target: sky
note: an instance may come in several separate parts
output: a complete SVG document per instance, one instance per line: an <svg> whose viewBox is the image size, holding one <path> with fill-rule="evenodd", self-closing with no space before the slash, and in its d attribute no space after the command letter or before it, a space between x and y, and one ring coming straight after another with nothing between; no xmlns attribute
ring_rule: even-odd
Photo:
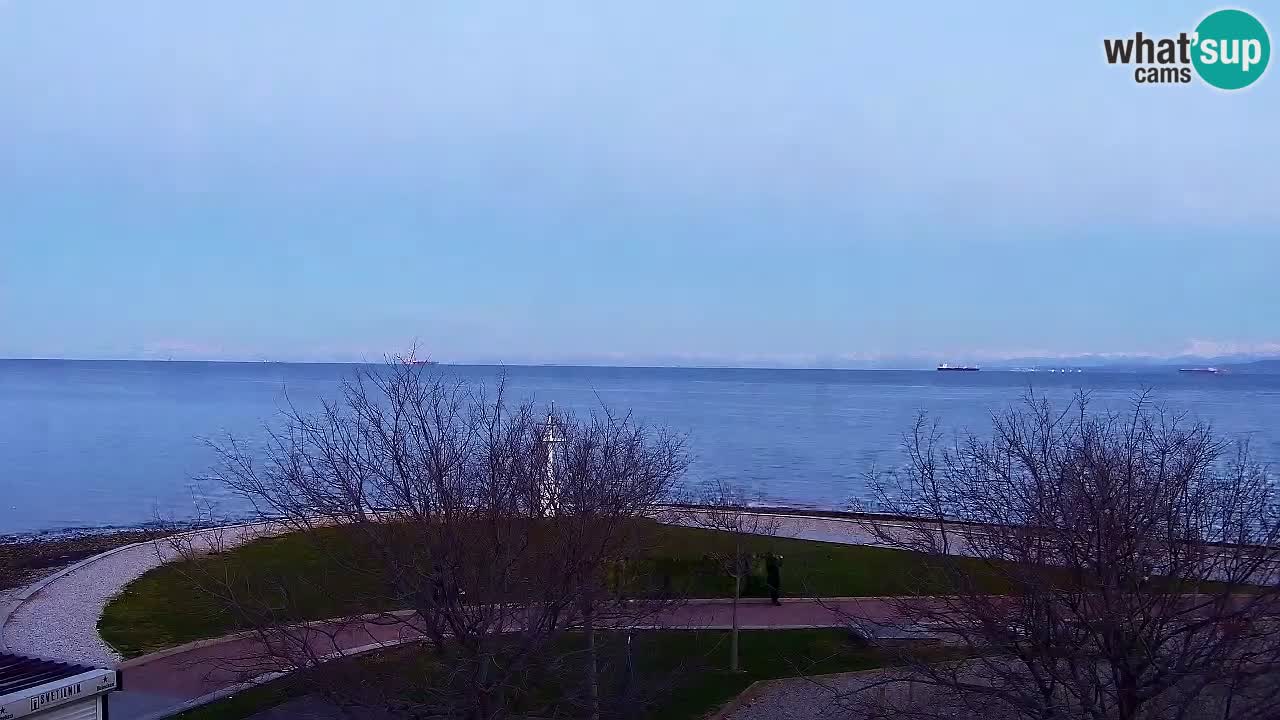
<svg viewBox="0 0 1280 720"><path fill-rule="evenodd" d="M1079 354L1280 353L1279 68L1245 91L1226 93L1202 84L1139 86L1128 68L1106 65L1102 38L1189 32L1216 4L1189 2L971 3L725 2L437 2L0 0L0 357L352 360L399 352L416 342L420 353L445 362L854 365L906 357L939 361ZM1243 6L1280 28L1280 10Z"/></svg>

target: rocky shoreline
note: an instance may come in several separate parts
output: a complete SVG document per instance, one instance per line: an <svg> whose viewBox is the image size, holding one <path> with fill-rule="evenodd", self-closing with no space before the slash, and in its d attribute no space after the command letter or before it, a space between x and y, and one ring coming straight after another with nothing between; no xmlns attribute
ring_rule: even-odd
<svg viewBox="0 0 1280 720"><path fill-rule="evenodd" d="M177 530L172 527L150 526L152 527L65 530L28 535L0 536L0 591L24 586L56 571L89 557L123 545L151 540L171 534Z"/></svg>

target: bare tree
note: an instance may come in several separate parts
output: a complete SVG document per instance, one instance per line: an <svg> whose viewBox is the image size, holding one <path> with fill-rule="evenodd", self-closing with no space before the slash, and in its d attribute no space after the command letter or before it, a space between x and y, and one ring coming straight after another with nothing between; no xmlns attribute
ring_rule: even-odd
<svg viewBox="0 0 1280 720"><path fill-rule="evenodd" d="M1063 409L1029 393L1024 403L994 417L991 440L966 435L945 446L937 427L921 417L905 439L906 468L870 478L879 507L898 517L870 525L886 545L928 554L932 568L913 595L889 600L901 622L933 631L969 660L935 664L936 655L905 652L906 671L883 677L930 688L929 702L883 702L903 694L864 692L857 698L862 716L951 717L957 709L990 717L1065 718L1240 718L1268 716L1279 686L1280 638L1275 617L1280 527L1276 489L1264 470L1250 462L1247 446L1232 447L1216 437L1208 426L1155 407L1144 394L1127 412L1094 412L1083 393Z"/></svg>
<svg viewBox="0 0 1280 720"><path fill-rule="evenodd" d="M732 549L714 558L722 569L733 581L729 669L735 672L739 670L739 633L738 608L744 583L750 574L752 560L748 541L754 536L774 536L780 527L777 516L753 510L745 491L740 487L727 484L721 481L713 481L705 485L699 499L699 504L689 509L688 516L692 523L710 529L726 533L731 536Z"/></svg>
<svg viewBox="0 0 1280 720"><path fill-rule="evenodd" d="M635 424L630 416L616 417L605 410L581 420L570 413L549 413L542 439L557 446L549 452L548 483L556 501L548 505L568 537L559 547L570 555L570 575L576 586L576 613L586 643L585 668L588 715L593 718L600 718L601 704L598 670L597 629L601 623L613 627L629 627L667 607L675 598L646 594L628 595L626 564L646 551L643 525L635 520L646 517L671 489L671 482L684 471L687 461L680 440L663 434L656 442L645 429Z"/></svg>
<svg viewBox="0 0 1280 720"><path fill-rule="evenodd" d="M539 699L529 688L577 654L573 640L584 628L588 650L582 672L591 716L601 714L594 645L596 623L627 624L631 615L648 610L644 603L602 603L602 568L638 549L637 520L666 495L687 464L681 438L605 412L579 419L568 413L543 415L530 403L508 404L501 382L491 398L478 386L448 379L426 367L394 361L381 368L360 371L344 385L342 398L311 414L291 407L263 448L233 438L219 444L222 482L251 502L258 513L304 535L326 567L340 570L325 577L304 566L294 574L249 582L226 552L188 566L201 568L198 583L259 640L260 656L252 659L250 673L267 668L312 669L365 636L372 642L411 640L429 648L433 668L414 677L412 691L375 699L383 708L407 714L500 718ZM300 624L304 599L320 597L344 619ZM342 700L370 696L369 682Z"/></svg>

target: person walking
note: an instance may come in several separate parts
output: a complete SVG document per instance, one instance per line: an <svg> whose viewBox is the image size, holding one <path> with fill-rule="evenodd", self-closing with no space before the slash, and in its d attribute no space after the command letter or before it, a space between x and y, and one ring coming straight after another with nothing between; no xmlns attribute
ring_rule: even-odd
<svg viewBox="0 0 1280 720"><path fill-rule="evenodd" d="M782 556L769 553L766 559L766 567L767 583L772 604L779 607L781 604L779 599L781 590L780 569L780 563Z"/></svg>

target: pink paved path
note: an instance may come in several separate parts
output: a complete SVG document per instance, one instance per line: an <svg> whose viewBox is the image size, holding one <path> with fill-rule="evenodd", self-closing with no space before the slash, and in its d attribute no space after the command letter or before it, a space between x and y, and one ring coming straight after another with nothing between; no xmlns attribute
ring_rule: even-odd
<svg viewBox="0 0 1280 720"><path fill-rule="evenodd" d="M112 698L112 718L160 717L165 711L210 694L224 691L272 669L264 661L264 644L257 638L242 637L191 645L136 658L121 665L124 691ZM877 625L891 619L886 602L875 598L828 600L785 600L780 608L753 598L739 604L739 627L743 629L776 629L846 626L850 617ZM415 636L404 623L358 622L324 623L308 637L309 655L344 654L354 649L411 639ZM731 625L731 603L719 600L695 600L660 614L649 626L677 629L728 629Z"/></svg>

